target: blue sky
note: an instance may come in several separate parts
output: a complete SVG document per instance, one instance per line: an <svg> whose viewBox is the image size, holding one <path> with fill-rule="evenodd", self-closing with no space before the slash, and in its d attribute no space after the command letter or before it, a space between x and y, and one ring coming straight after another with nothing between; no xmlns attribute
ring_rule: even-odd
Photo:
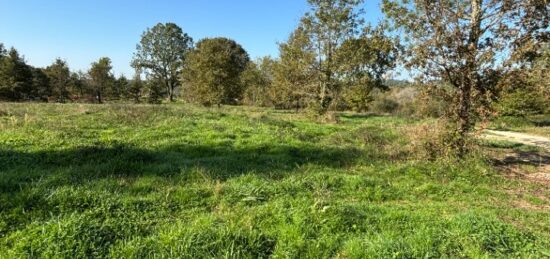
<svg viewBox="0 0 550 259"><path fill-rule="evenodd" d="M236 40L247 50L252 58L268 55L276 56L278 52L276 43L284 41L297 24L300 18L308 9L306 0L132 0L0 0L0 42L9 47L14 45L31 65L42 67L51 64L54 59L59 57L67 61L73 70L87 70L92 62L104 56L112 58L114 70L117 75L123 73L130 76L134 73L129 64L136 46L143 31L159 22L173 22L177 24L196 41L205 37L224 36ZM382 17L379 6L381 0L366 0L364 7L367 11L365 17L370 23L375 23Z"/></svg>

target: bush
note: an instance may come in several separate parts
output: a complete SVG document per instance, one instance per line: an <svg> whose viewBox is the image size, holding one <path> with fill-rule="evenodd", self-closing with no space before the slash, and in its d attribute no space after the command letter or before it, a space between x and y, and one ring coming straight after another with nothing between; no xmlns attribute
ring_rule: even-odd
<svg viewBox="0 0 550 259"><path fill-rule="evenodd" d="M409 153L414 157L421 160L428 160L433 161L442 158L444 159L449 158L453 158L457 155L455 146L453 145L456 141L457 137L455 131L450 127L452 126L448 121L441 119L436 121L408 127L402 130L404 135L406 135L410 141L409 149ZM474 150L474 144L471 139L467 139L466 148L470 150Z"/></svg>
<svg viewBox="0 0 550 259"><path fill-rule="evenodd" d="M373 102L372 107L372 111L380 113L393 113L397 111L400 106L400 105L397 101L387 98L383 98Z"/></svg>
<svg viewBox="0 0 550 259"><path fill-rule="evenodd" d="M502 115L509 116L523 116L539 114L543 113L547 110L549 105L545 102L544 97L537 92L529 89L518 89L513 92L505 94L502 98L498 106L498 110Z"/></svg>

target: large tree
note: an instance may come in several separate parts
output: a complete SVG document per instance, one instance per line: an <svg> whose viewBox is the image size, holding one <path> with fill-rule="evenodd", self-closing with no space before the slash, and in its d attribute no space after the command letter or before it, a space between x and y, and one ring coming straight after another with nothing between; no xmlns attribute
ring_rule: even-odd
<svg viewBox="0 0 550 259"><path fill-rule="evenodd" d="M380 89L385 90L388 88L383 77L387 72L395 67L398 55L398 42L393 38L385 36L385 29L382 25L375 28L365 27L359 36L344 41L335 54L336 63L340 65L336 71L340 83L343 89L339 89L342 93L338 93L335 97L340 99L340 106L347 109L351 108L360 111L365 111L372 98L371 94L374 89Z"/></svg>
<svg viewBox="0 0 550 259"><path fill-rule="evenodd" d="M69 89L71 81L70 76L70 72L69 68L67 64L63 59L57 58L50 66L46 67L45 72L49 79L50 84L51 88L51 96L58 102L66 102L69 98Z"/></svg>
<svg viewBox="0 0 550 259"><path fill-rule="evenodd" d="M419 73L419 79L428 82L438 81L453 86L456 91L453 116L457 122L455 146L462 156L465 152L465 140L474 123L473 117L474 105L483 99L494 84L496 71L507 68L505 62L514 51L513 47L521 44L525 39L534 38L548 30L548 2L536 0L468 0L458 1L444 0L440 1L422 0L384 0L383 9L388 19L394 26L402 31L407 48L405 64Z"/></svg>
<svg viewBox="0 0 550 259"><path fill-rule="evenodd" d="M273 65L273 84L268 94L273 104L277 108L294 108L298 109L304 107L310 100L315 100L318 95L316 92L316 82L318 72L315 68L316 56L309 36L303 27L299 26L291 34L286 42L279 44L279 61Z"/></svg>
<svg viewBox="0 0 550 259"><path fill-rule="evenodd" d="M4 50L3 45L0 45L0 99L14 101L29 98L32 90L32 74L31 67L27 65L23 57L21 57L16 49L12 48L8 51Z"/></svg>
<svg viewBox="0 0 550 259"><path fill-rule="evenodd" d="M311 10L303 18L301 22L315 52L317 61L316 65L318 81L318 88L317 93L319 113L326 113L335 97L335 93L342 86L339 84L337 72L341 64L337 61L335 57L338 50L343 43L353 38L360 30L364 22L360 17L361 11L358 7L362 2L362 0L308 0Z"/></svg>
<svg viewBox="0 0 550 259"><path fill-rule="evenodd" d="M96 62L92 63L89 72L88 71L91 81L91 86L93 87L95 96L98 103L103 103L103 96L104 91L114 83L115 79L111 71L112 68L111 61L108 57L102 57Z"/></svg>
<svg viewBox="0 0 550 259"><path fill-rule="evenodd" d="M361 96L368 97L373 87L383 87L381 77L390 69L394 67L397 50L397 44L396 40L384 34L383 27L372 28L364 23L362 18L363 11L361 7L363 0L308 0L311 9L301 20L300 24L287 43L280 46L282 67L278 67L282 74L292 74L294 78L287 80L280 80L283 84L291 87L282 88L288 90L292 88L292 99L298 103L305 99L309 106L321 114L325 113L336 105L342 104L342 93L353 91ZM360 98L365 102L369 98Z"/></svg>
<svg viewBox="0 0 550 259"><path fill-rule="evenodd" d="M188 34L184 33L182 29L173 23L160 23L151 28L146 30L143 34L140 42L137 47L132 64L136 69L140 69L157 82L161 83L166 90L170 101L174 101L175 97L175 90L179 85L179 79L180 73L183 67L186 54L193 46L193 40Z"/></svg>
<svg viewBox="0 0 550 259"><path fill-rule="evenodd" d="M189 53L184 71L182 74L182 80L185 84L187 97L193 101L206 105L237 104L242 100L244 89L241 79L241 74L246 68L250 60L248 55L241 45L230 39L224 38L207 38L198 42L196 48Z"/></svg>

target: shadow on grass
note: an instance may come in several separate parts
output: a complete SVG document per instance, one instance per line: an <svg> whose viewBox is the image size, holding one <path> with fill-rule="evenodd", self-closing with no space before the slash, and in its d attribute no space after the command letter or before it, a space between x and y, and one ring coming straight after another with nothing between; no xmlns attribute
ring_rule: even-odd
<svg viewBox="0 0 550 259"><path fill-rule="evenodd" d="M540 120L535 120L531 122L537 127L549 127L550 125L550 119L544 119Z"/></svg>
<svg viewBox="0 0 550 259"><path fill-rule="evenodd" d="M216 180L224 180L244 174L258 174L273 178L281 178L302 165L311 164L331 168L344 168L355 164L358 159L365 156L363 151L353 148L329 148L278 146L263 146L252 148L239 149L230 145L226 146L174 145L155 150L144 149L126 145L114 146L91 146L59 151L24 152L0 149L0 193L16 192L25 184L50 177L61 177L63 184L75 184L104 177L135 177L146 175L169 177L190 172L194 170L206 171L210 177Z"/></svg>
<svg viewBox="0 0 550 259"><path fill-rule="evenodd" d="M498 166L507 166L522 165L526 165L541 166L550 165L550 155L534 152L515 151L509 154L504 158L499 160L497 159L493 160L493 163Z"/></svg>

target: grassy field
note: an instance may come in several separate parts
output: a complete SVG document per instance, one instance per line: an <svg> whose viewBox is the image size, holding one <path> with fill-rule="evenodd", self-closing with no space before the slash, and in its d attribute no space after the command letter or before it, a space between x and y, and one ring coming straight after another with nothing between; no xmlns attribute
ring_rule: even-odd
<svg viewBox="0 0 550 259"><path fill-rule="evenodd" d="M25 257L170 257L199 258L203 257L252 258L262 257L291 258L337 258L550 257L549 190L542 185L506 177L492 168L482 155L473 155L461 163L446 159L430 161L418 157L411 146L411 132L422 122L404 118L350 115L341 115L339 123L319 123L291 112L252 108L223 107L219 109L208 109L182 105L108 105L0 104L0 258Z"/></svg>

